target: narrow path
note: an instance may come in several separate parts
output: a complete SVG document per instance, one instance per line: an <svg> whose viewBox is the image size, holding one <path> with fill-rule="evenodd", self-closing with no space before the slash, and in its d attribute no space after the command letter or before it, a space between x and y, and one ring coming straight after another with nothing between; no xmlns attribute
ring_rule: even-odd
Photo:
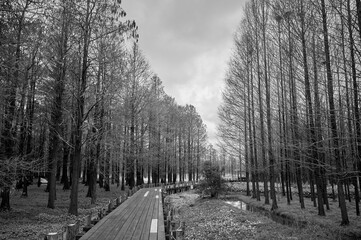
<svg viewBox="0 0 361 240"><path fill-rule="evenodd" d="M145 188L139 190L122 204L105 217L86 233L80 240L94 240L98 239L109 240L122 240L120 239L128 240L132 239L137 240L137 239L146 240L150 239L153 240L164 240L165 238L162 200L161 193L161 188Z"/></svg>

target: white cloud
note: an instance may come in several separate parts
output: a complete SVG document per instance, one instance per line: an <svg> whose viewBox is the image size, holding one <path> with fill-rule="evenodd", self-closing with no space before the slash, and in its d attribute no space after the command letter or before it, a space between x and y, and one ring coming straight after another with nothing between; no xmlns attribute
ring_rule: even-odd
<svg viewBox="0 0 361 240"><path fill-rule="evenodd" d="M139 27L140 39L140 46L148 59L154 71L161 79L167 93L175 98L179 105L191 104L195 106L207 127L210 142L216 146L216 132L218 120L217 109L221 101L221 93L227 65L233 41L233 34L242 16L242 7L247 0L196 0L129 0L124 2L124 8L128 13L128 17L136 20Z"/></svg>

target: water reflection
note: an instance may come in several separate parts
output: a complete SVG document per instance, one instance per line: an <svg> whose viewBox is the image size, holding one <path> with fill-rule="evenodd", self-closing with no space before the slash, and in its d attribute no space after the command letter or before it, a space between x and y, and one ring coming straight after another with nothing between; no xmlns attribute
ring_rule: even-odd
<svg viewBox="0 0 361 240"><path fill-rule="evenodd" d="M291 225L295 226L302 227L306 226L307 222L305 221L296 220L290 217L286 216L282 216L276 212L272 211L268 211L268 210L255 207L254 207L243 202L239 200L236 200L232 201L225 201L225 203L226 203L237 208L245 211L258 212L271 219L276 222L286 225Z"/></svg>
<svg viewBox="0 0 361 240"><path fill-rule="evenodd" d="M241 201L226 201L224 202L239 209L244 210L248 210L247 208L247 204Z"/></svg>

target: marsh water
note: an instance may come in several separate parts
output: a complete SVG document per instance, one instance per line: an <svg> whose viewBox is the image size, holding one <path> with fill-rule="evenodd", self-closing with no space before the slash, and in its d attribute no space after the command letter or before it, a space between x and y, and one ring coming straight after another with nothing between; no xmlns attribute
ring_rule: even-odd
<svg viewBox="0 0 361 240"><path fill-rule="evenodd" d="M267 210L259 207L253 206L244 202L240 200L225 200L224 202L232 206L242 210L245 211L257 212L263 214L263 215L268 217L274 221L278 223L280 223L284 225L289 225L294 226L303 227L307 224L305 223L307 222L303 221L296 220L288 216L279 214L279 213Z"/></svg>

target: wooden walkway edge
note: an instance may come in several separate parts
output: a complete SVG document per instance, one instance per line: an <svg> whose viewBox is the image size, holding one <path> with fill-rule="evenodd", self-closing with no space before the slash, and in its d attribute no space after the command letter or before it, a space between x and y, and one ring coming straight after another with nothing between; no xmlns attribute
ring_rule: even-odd
<svg viewBox="0 0 361 240"><path fill-rule="evenodd" d="M159 186L158 188L144 188L139 190L109 214L101 220L85 234L81 238L81 240L93 240L97 239L110 240L122 240L120 239L129 240L133 239L136 240L165 240L165 235L162 199L162 190Z"/></svg>

